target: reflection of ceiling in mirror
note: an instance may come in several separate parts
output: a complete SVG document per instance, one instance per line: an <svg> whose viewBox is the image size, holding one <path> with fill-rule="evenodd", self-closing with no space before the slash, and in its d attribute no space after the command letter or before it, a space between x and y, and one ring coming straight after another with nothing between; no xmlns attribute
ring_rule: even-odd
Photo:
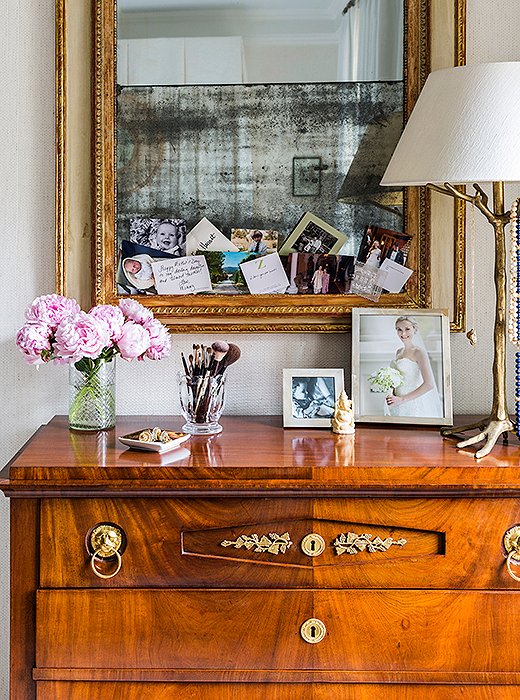
<svg viewBox="0 0 520 700"><path fill-rule="evenodd" d="M275 11L280 10L285 12L289 10L300 11L314 11L322 15L332 13L336 15L342 10L346 0L283 0L283 3L279 0L118 0L118 9L126 11L181 10L187 10L194 9L198 10L211 9L247 9Z"/></svg>

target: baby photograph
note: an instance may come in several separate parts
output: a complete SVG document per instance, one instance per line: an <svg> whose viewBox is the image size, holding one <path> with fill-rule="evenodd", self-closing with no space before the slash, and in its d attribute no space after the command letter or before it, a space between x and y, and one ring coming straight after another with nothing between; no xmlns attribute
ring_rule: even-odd
<svg viewBox="0 0 520 700"><path fill-rule="evenodd" d="M186 253L186 233L187 235L186 222L182 219L137 218L132 218L130 221L130 241L145 246L168 253L175 256L184 256Z"/></svg>
<svg viewBox="0 0 520 700"><path fill-rule="evenodd" d="M152 264L163 258L171 259L177 256L123 239L122 243L116 275L118 294L157 294L153 272Z"/></svg>

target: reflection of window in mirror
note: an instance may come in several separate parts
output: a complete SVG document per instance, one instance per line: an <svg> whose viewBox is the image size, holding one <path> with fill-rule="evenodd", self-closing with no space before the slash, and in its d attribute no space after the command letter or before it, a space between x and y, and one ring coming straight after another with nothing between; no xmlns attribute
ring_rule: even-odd
<svg viewBox="0 0 520 700"><path fill-rule="evenodd" d="M342 253L356 255L367 223L394 230L402 229L402 191L390 195L392 206L379 206L379 181L401 130L403 104L403 0L211 0L119 0L118 5L118 110L117 165L118 169L117 248L128 235L128 223L132 217L184 218L190 230L204 215L229 237L232 227L279 230L281 240L288 236L306 211L310 211L349 236ZM320 163L320 188L309 188L307 196L299 196L293 182L293 158L308 158Z"/></svg>
<svg viewBox="0 0 520 700"><path fill-rule="evenodd" d="M202 84L361 81L378 81L401 80L403 69L403 0L256 0L118 0L118 83L124 85Z"/></svg>

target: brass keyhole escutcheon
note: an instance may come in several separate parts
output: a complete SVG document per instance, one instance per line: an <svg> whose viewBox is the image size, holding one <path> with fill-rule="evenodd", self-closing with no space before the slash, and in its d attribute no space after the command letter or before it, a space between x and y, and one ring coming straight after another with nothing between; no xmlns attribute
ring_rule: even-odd
<svg viewBox="0 0 520 700"><path fill-rule="evenodd" d="M312 533L305 536L301 542L301 548L304 553L309 556L316 557L323 553L326 547L325 541L321 535L314 533Z"/></svg>
<svg viewBox="0 0 520 700"><path fill-rule="evenodd" d="M301 636L307 643L314 644L321 642L324 638L326 634L326 626L322 621L316 618L310 618L301 625L300 632Z"/></svg>

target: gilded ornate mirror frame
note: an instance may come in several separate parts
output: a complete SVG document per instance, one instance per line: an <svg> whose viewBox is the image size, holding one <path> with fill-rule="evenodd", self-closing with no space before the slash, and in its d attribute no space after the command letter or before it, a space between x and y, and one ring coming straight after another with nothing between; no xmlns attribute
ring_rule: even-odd
<svg viewBox="0 0 520 700"><path fill-rule="evenodd" d="M118 303L115 285L116 250L114 229L116 212L115 131L116 8L115 0L56 0L57 54L57 107L56 272L58 292L76 296L85 307L90 303ZM276 332L345 331L350 322L350 308L374 304L354 295L243 295L231 296L140 296L139 300L176 331L272 331ZM465 212L463 203L445 203L443 198L422 188L407 188L404 212L407 232L416 232L408 264L416 271L403 294L384 294L377 306L400 307L442 307L450 309L451 328L455 331L465 330ZM409 115L429 71L465 62L465 0L405 0L405 116Z"/></svg>

